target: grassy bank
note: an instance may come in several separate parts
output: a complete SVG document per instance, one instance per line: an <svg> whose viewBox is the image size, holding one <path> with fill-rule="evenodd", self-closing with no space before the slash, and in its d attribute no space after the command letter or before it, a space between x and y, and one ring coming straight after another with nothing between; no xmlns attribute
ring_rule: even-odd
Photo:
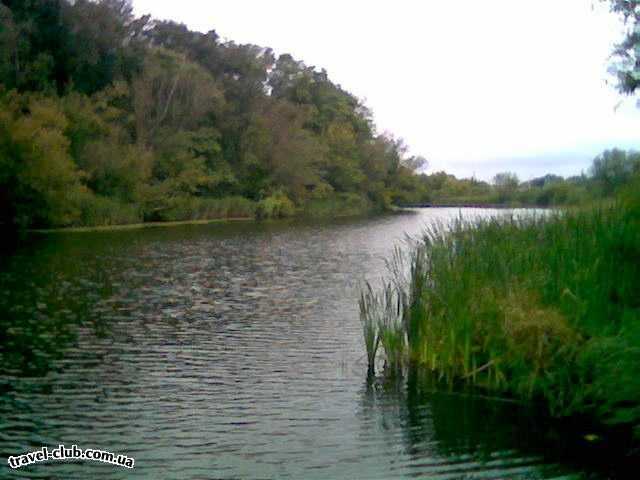
<svg viewBox="0 0 640 480"><path fill-rule="evenodd" d="M217 199L182 198L170 199L167 207L153 211L152 215L144 214L145 208L139 205L124 205L109 199L93 199L81 206L82 215L79 220L64 227L29 229L34 232L45 233L65 231L73 232L105 231L213 223L225 221L243 221L294 218L317 218L324 219L366 215L393 209L376 206L364 196L353 194L337 194L327 198L311 200L302 205L296 205L283 193L278 192L257 202L241 197L228 197Z"/></svg>
<svg viewBox="0 0 640 480"><path fill-rule="evenodd" d="M599 425L635 429L636 440L640 439L640 247L640 189L636 188L612 204L540 216L471 221L458 220L451 225L432 226L409 252L398 251L390 265L391 277L381 293L365 288L360 303L370 366L374 365L376 357L384 358L387 372L400 372L412 367L428 371L451 384L462 383L542 405L555 417L580 417Z"/></svg>

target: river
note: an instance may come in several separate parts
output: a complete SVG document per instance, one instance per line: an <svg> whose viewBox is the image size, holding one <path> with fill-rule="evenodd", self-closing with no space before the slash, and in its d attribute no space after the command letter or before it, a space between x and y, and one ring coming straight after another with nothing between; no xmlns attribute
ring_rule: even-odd
<svg viewBox="0 0 640 480"><path fill-rule="evenodd" d="M65 445L106 450L135 458L133 471L93 462L41 464L14 471L0 467L11 478L273 479L506 478L582 478L584 468L563 458L549 440L546 428L513 403L429 389L415 379L396 385L368 381L357 303L359 281L384 276L386 259L407 234L416 236L430 220L445 221L461 213L454 209L424 209L401 215L335 222L226 223L108 232L51 234L28 241L0 263L0 311L5 311L3 358L10 367L0 381L0 451L3 458L47 446ZM465 210L464 215L503 215L509 212Z"/></svg>

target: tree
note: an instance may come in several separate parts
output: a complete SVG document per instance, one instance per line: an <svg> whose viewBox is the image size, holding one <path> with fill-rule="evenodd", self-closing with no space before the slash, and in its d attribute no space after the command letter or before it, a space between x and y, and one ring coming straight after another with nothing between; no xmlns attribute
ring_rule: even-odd
<svg viewBox="0 0 640 480"><path fill-rule="evenodd" d="M516 192L519 185L519 180L516 174L511 172L503 172L495 175L493 179L493 183L496 189L498 196L498 202L503 203L511 200Z"/></svg>
<svg viewBox="0 0 640 480"><path fill-rule="evenodd" d="M154 48L147 56L141 75L135 79L132 85L133 102L136 121L136 131L138 142L142 145L152 145L157 133L163 128L169 128L174 130L193 129L199 126L206 120L214 120L216 114L222 110L223 98L220 87L207 71L188 60L184 55L160 48Z"/></svg>
<svg viewBox="0 0 640 480"><path fill-rule="evenodd" d="M220 80L224 72L223 47L219 42L219 37L214 29L205 34L191 31L184 25L171 21L155 21L151 23L151 28L146 29L142 34L151 45L180 53L186 56L191 62L198 63L217 79Z"/></svg>
<svg viewBox="0 0 640 480"><path fill-rule="evenodd" d="M640 86L640 0L609 0L612 11L621 15L628 28L626 35L623 41L616 46L613 53L618 61L612 65L612 70L616 75L618 79L618 87L621 92L625 94L633 94Z"/></svg>
<svg viewBox="0 0 640 480"><path fill-rule="evenodd" d="M42 96L21 96L14 94L3 100L0 112L0 191L4 192L3 204L0 208L4 221L25 226L33 224L43 226L54 224L61 225L70 225L78 214L77 207L72 200L81 192L80 173L69 155L69 142L64 133L67 126L67 119L56 101Z"/></svg>
<svg viewBox="0 0 640 480"><path fill-rule="evenodd" d="M548 174L544 176L532 179L528 183L531 187L542 188L547 185L562 182L564 181L563 177L556 175L552 174Z"/></svg>
<svg viewBox="0 0 640 480"><path fill-rule="evenodd" d="M261 109L254 117L243 138L242 146L245 174L252 178L251 185L260 189L275 189L279 186L283 187L294 200L301 201L305 198L307 191L322 183L320 168L325 163L326 148L318 139L303 127L309 115L309 109L283 100L270 99L264 102Z"/></svg>
<svg viewBox="0 0 640 480"><path fill-rule="evenodd" d="M493 178L493 183L496 187L501 188L505 188L514 190L519 186L519 181L518 177L515 173L509 172L497 173Z"/></svg>
<svg viewBox="0 0 640 480"><path fill-rule="evenodd" d="M593 179L605 195L609 195L615 192L623 186L627 184L635 173L640 173L640 153L634 152L628 152L618 149L612 149L604 152L594 159L590 172Z"/></svg>
<svg viewBox="0 0 640 480"><path fill-rule="evenodd" d="M60 60L64 59L70 33L62 21L63 8L68 5L61 0L33 0L28 2L7 0L0 7L0 47L2 51L0 73L0 81L9 88L15 88L21 91L43 91L55 88L61 89L68 79L67 71L62 68Z"/></svg>
<svg viewBox="0 0 640 480"><path fill-rule="evenodd" d="M422 156L413 156L408 158L403 161L403 166L413 173L415 173L425 169L428 167L428 160Z"/></svg>

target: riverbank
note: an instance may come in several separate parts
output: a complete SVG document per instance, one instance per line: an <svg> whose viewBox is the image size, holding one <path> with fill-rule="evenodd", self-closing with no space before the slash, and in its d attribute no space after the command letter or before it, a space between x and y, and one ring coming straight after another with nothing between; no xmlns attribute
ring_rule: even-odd
<svg viewBox="0 0 640 480"><path fill-rule="evenodd" d="M27 229L26 232L43 234L65 232L96 232L130 230L191 225L203 225L215 223L245 221L263 221L289 219L336 219L361 217L384 213L394 213L402 210L392 206L377 206L363 197L351 194L342 194L329 198L313 200L297 207L284 196L272 196L260 202L254 202L244 199L240 202L230 199L202 201L163 214L162 220L142 222L137 214L118 223L111 223L112 218L104 217L105 224L91 222L87 225L75 225L52 228L37 228ZM224 208L219 208L221 203L225 203ZM212 202L215 208L211 208Z"/></svg>
<svg viewBox="0 0 640 480"><path fill-rule="evenodd" d="M449 203L423 203L402 205L401 208L463 208L486 209L502 209L525 208L554 208L549 206L531 205L505 204L503 203L466 203L453 202Z"/></svg>
<svg viewBox="0 0 640 480"><path fill-rule="evenodd" d="M582 418L592 426L634 432L636 445L640 443L640 292L636 279L640 278L640 200L632 189L614 204L565 211L556 214L473 221L458 220L448 227L431 227L409 252L398 252L391 264L391 276L382 293L367 289L360 300L370 367L374 367L377 357L384 358L388 374L415 368L427 371L451 384L461 384L541 405L555 418Z"/></svg>
<svg viewBox="0 0 640 480"><path fill-rule="evenodd" d="M205 220L199 220L156 222L139 223L133 224L104 226L82 227L70 227L46 229L32 229L27 231L34 233L43 234L69 232L103 232L114 231L133 230L149 228L154 228L171 227L193 225L203 225L215 223L238 222L256 221L254 217L236 217L234 218L224 218Z"/></svg>

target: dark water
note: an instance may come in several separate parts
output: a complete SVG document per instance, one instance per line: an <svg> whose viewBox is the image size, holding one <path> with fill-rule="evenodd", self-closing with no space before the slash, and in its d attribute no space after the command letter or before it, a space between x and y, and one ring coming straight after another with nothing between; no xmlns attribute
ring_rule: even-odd
<svg viewBox="0 0 640 480"><path fill-rule="evenodd" d="M417 234L427 221L458 215L455 210L426 210L421 213L333 224L218 224L116 232L49 235L23 247L0 263L0 304L4 363L13 369L0 382L0 478L148 478L152 479L267 478L385 479L390 478L581 478L581 468L560 458L544 427L512 403L434 391L413 377L403 384L368 383L356 301L359 280L384 275L384 260L406 233ZM122 453L135 458L136 468L132 471L96 463L71 464L53 463L12 471L6 467L7 456L61 443Z"/></svg>

